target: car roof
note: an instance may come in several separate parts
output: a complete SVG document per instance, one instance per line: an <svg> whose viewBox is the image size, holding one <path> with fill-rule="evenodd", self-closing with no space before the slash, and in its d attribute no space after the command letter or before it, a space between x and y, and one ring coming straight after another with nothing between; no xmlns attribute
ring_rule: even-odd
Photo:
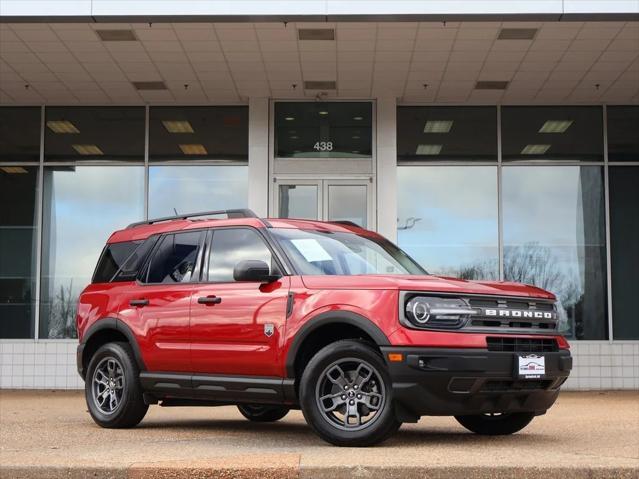
<svg viewBox="0 0 639 479"><path fill-rule="evenodd" d="M202 218L184 218L164 220L147 224L135 224L115 232L108 238L107 243L117 243L121 242L143 240L152 235L178 231L195 230L205 228L220 227L247 226L257 228L281 228L313 230L331 232L351 232L366 236L380 236L376 233L362 228L351 222L327 222L314 220L247 217L243 218L226 218L222 219Z"/></svg>

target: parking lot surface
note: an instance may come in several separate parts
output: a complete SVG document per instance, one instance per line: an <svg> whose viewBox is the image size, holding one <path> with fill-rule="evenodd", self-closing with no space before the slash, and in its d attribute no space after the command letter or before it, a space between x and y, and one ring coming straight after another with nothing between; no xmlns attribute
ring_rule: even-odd
<svg viewBox="0 0 639 479"><path fill-rule="evenodd" d="M162 477L331 477L431 477L438 478L461 477L597 477L639 477L639 392L562 393L556 405L546 415L538 417L523 432L507 437L480 437L466 431L452 418L424 417L418 424L405 424L398 434L380 446L369 448L337 448L324 443L307 426L300 411L293 411L278 423L256 424L245 420L234 407L163 408L153 405L143 422L133 430L106 430L95 425L87 412L83 394L79 391L4 391L0 393L0 477L126 477L131 478Z"/></svg>

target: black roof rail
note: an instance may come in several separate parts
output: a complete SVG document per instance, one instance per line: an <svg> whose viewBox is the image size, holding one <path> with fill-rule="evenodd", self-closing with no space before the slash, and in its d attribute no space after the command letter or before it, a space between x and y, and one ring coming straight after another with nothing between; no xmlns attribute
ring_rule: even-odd
<svg viewBox="0 0 639 479"><path fill-rule="evenodd" d="M228 218L259 218L251 209L229 209L227 210L222 210L210 211L186 214L181 214L173 216L162 217L133 223L127 226L127 229L130 228L143 225L148 225L161 222L180 219L187 219L205 216L222 215L226 214Z"/></svg>
<svg viewBox="0 0 639 479"><path fill-rule="evenodd" d="M329 221L330 223L345 226L349 226L353 227L362 228L361 226L354 222L349 220L336 220L332 221Z"/></svg>

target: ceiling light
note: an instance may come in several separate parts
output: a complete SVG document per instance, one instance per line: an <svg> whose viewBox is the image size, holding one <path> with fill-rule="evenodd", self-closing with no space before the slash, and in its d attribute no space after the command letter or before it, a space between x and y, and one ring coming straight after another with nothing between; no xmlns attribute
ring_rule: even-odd
<svg viewBox="0 0 639 479"><path fill-rule="evenodd" d="M352 153L358 154L359 152L360 154L360 150L352 150Z"/></svg>
<svg viewBox="0 0 639 479"><path fill-rule="evenodd" d="M331 28L310 28L306 29L302 28L298 30L298 40L317 41L330 41L335 40L335 30Z"/></svg>
<svg viewBox="0 0 639 479"><path fill-rule="evenodd" d="M45 122L48 128L55 133L60 134L76 134L81 132L76 128L74 124L69 121L65 120L52 120Z"/></svg>
<svg viewBox="0 0 639 479"><path fill-rule="evenodd" d="M547 120L539 130L539 133L563 133L570 127L574 120Z"/></svg>
<svg viewBox="0 0 639 479"><path fill-rule="evenodd" d="M449 133L453 125L453 120L430 120L426 122L424 129L424 133Z"/></svg>
<svg viewBox="0 0 639 479"><path fill-rule="evenodd" d="M81 144L73 144L72 146L75 151L81 155L102 155L104 154L98 146L90 144L83 145Z"/></svg>
<svg viewBox="0 0 639 479"><path fill-rule="evenodd" d="M138 82L132 82L133 86L138 90L167 90L166 84L162 81L140 81Z"/></svg>
<svg viewBox="0 0 639 479"><path fill-rule="evenodd" d="M286 122L287 121L292 121L296 119L293 117L285 117Z"/></svg>
<svg viewBox="0 0 639 479"><path fill-rule="evenodd" d="M354 118L353 116L353 120L359 121L363 120L363 117L359 116L355 116Z"/></svg>
<svg viewBox="0 0 639 479"><path fill-rule="evenodd" d="M95 30L100 39L105 42L118 41L136 41L138 40L135 34L132 30L128 29L107 29L103 30Z"/></svg>
<svg viewBox="0 0 639 479"><path fill-rule="evenodd" d="M360 136L354 135L356 136L352 136L352 139L360 139Z"/></svg>
<svg viewBox="0 0 639 479"><path fill-rule="evenodd" d="M442 149L443 145L433 144L419 144L416 151L416 155L439 155Z"/></svg>
<svg viewBox="0 0 639 479"><path fill-rule="evenodd" d="M294 140L298 139L298 136L290 136L290 139Z"/></svg>
<svg viewBox="0 0 639 479"><path fill-rule="evenodd" d="M29 172L24 168L22 167L12 166L8 166L6 167L0 167L0 170L6 173L11 174L25 174Z"/></svg>
<svg viewBox="0 0 639 479"><path fill-rule="evenodd" d="M329 112L327 111L323 111L325 110L317 112L320 114L318 115L328 115Z"/></svg>
<svg viewBox="0 0 639 479"><path fill-rule="evenodd" d="M185 155L207 155L208 153L204 145L200 144L180 144L179 147Z"/></svg>
<svg viewBox="0 0 639 479"><path fill-rule="evenodd" d="M538 30L539 29L532 28L504 28L500 30L497 40L533 40Z"/></svg>
<svg viewBox="0 0 639 479"><path fill-rule="evenodd" d="M195 133L191 125L188 121L182 120L163 120L162 123L166 130L170 133Z"/></svg>
<svg viewBox="0 0 639 479"><path fill-rule="evenodd" d="M304 88L307 90L336 90L336 81L304 81Z"/></svg>
<svg viewBox="0 0 639 479"><path fill-rule="evenodd" d="M477 81L474 89L481 90L504 90L508 87L509 81Z"/></svg>
<svg viewBox="0 0 639 479"><path fill-rule="evenodd" d="M544 155L551 146L552 145L544 144L533 144L531 145L527 145L522 149L521 154L526 155Z"/></svg>

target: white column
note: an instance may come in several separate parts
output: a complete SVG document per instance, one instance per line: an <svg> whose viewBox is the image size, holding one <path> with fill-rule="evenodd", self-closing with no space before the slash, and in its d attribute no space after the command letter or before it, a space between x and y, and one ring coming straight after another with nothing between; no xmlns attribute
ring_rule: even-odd
<svg viewBox="0 0 639 479"><path fill-rule="evenodd" d="M392 96L377 98L376 132L377 192L377 228L379 233L394 242L397 240L397 154L396 125L396 98Z"/></svg>
<svg viewBox="0 0 639 479"><path fill-rule="evenodd" d="M269 130L269 102L268 98L249 98L249 149L248 156L249 164L248 181L249 185L248 198L248 207L260 216L264 217L268 216L268 200Z"/></svg>

